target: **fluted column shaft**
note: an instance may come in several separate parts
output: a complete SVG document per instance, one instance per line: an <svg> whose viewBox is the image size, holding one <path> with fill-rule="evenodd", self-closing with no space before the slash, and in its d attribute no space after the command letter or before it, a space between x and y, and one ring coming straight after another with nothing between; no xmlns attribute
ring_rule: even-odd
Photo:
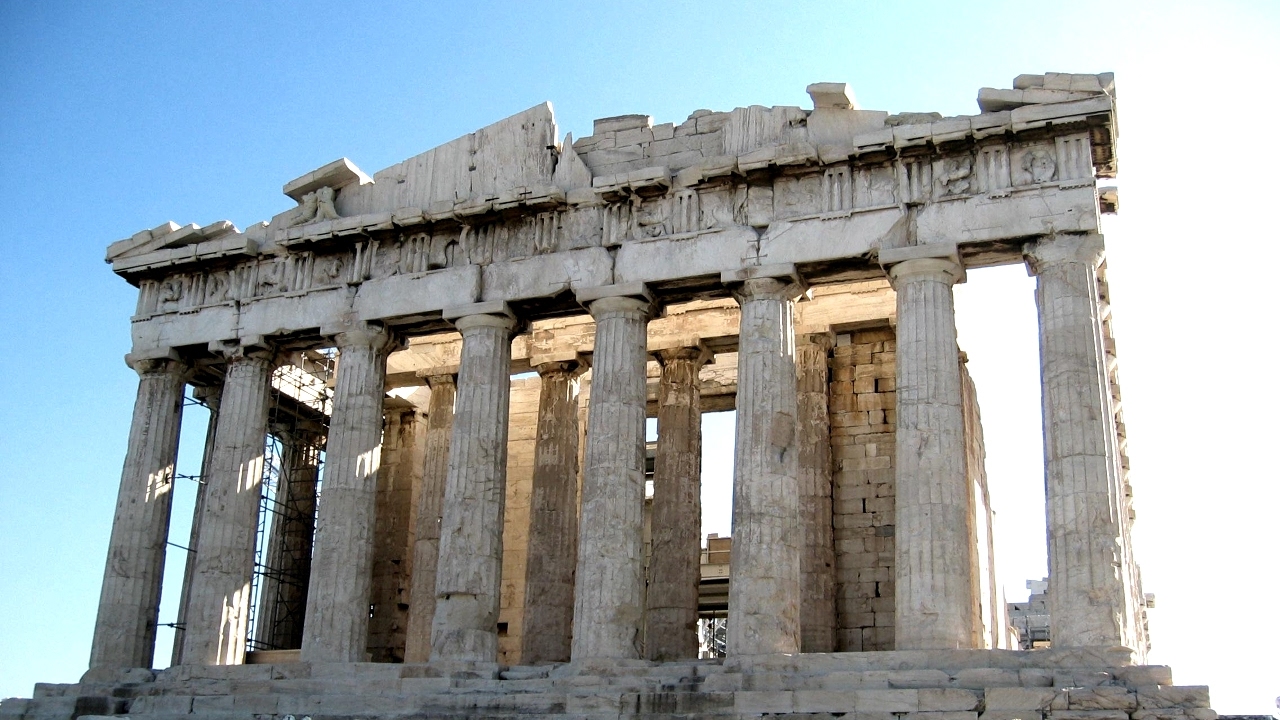
<svg viewBox="0 0 1280 720"><path fill-rule="evenodd" d="M173 360L143 360L132 363L140 376L123 471L117 499L90 659L90 668L149 668L152 664L170 511L186 366Z"/></svg>
<svg viewBox="0 0 1280 720"><path fill-rule="evenodd" d="M800 614L802 652L831 652L835 650L836 607L835 602L835 559L832 508L832 477L829 408L829 356L834 338L830 332L797 334L796 355L798 422L798 465L800 514L804 540L801 557L802 592Z"/></svg>
<svg viewBox="0 0 1280 720"><path fill-rule="evenodd" d="M540 394L531 491L527 554L525 602L523 615L521 662L527 664L546 662L567 662L570 658L578 532L578 404L577 361L541 363L535 367L540 376Z"/></svg>
<svg viewBox="0 0 1280 720"><path fill-rule="evenodd" d="M588 307L596 325L591 391L585 451L574 608L572 654L573 660L638 658L640 654L640 632L644 606L643 527L645 484L644 445L645 441L646 399L647 325L651 306L647 300L621 296L597 299Z"/></svg>
<svg viewBox="0 0 1280 720"><path fill-rule="evenodd" d="M964 275L961 267L950 258L919 258L902 261L890 269L890 278L897 293L896 416L896 650L972 648L974 640L970 524L971 496L967 479L959 359L954 318L953 284Z"/></svg>
<svg viewBox="0 0 1280 720"><path fill-rule="evenodd" d="M423 471L415 523L409 614L407 628L405 662L425 662L431 658L432 625L436 606L436 579L440 545L442 509L449 464L449 452L454 420L456 381L453 375L435 375L427 379L431 392L428 409Z"/></svg>
<svg viewBox="0 0 1280 720"><path fill-rule="evenodd" d="M184 664L240 664L244 662L265 446L270 380L274 365L272 352L238 347L230 352L215 434L214 449L207 477L195 571L191 584L183 656Z"/></svg>
<svg viewBox="0 0 1280 720"><path fill-rule="evenodd" d="M796 436L797 404L793 312L794 285L775 278L751 278L734 294L741 307L739 343L732 538L727 652L731 655L799 652L800 555L803 538L800 526Z"/></svg>
<svg viewBox="0 0 1280 720"><path fill-rule="evenodd" d="M1114 455L1115 435L1098 297L1097 272L1103 249L1099 235L1050 238L1028 246L1028 262L1037 278L1036 298L1039 311L1043 422L1049 550L1051 636L1055 646L1125 646L1141 651L1133 625L1137 620L1125 601L1130 593L1123 542L1125 527L1118 464Z"/></svg>
<svg viewBox="0 0 1280 720"><path fill-rule="evenodd" d="M182 654L185 643L185 629L187 620L191 585L195 570L196 555L194 550L198 547L200 523L203 512L208 473L213 453L217 422L218 410L222 390L221 386L206 386L194 388L193 395L198 399L203 401L209 410L209 416L201 464L200 476L196 485L196 493L191 522L182 585L174 630L174 634L170 665L175 666L183 664Z"/></svg>
<svg viewBox="0 0 1280 720"><path fill-rule="evenodd" d="M386 359L395 342L391 334L384 329L369 326L337 334L336 339L339 354L324 473L323 494L318 510L301 657L306 662L351 662L364 661L367 642L378 467L380 460Z"/></svg>
<svg viewBox="0 0 1280 720"><path fill-rule="evenodd" d="M495 662L497 657L497 622L500 606L501 567L510 393L511 334L515 323L510 317L484 314L461 317L455 323L463 339L445 493L436 584L436 602L431 641L432 659Z"/></svg>
<svg viewBox="0 0 1280 720"><path fill-rule="evenodd" d="M651 524L651 547L645 619L645 648L648 659L661 661L696 658L698 654L698 590L700 579L701 537L701 412L699 370L711 355L702 347L678 347L657 352L662 369L658 390L658 435L653 477L654 487Z"/></svg>

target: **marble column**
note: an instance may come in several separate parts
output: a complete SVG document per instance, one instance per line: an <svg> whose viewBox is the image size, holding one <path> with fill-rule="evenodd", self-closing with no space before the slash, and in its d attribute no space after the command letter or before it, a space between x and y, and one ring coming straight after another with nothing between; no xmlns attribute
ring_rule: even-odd
<svg viewBox="0 0 1280 720"><path fill-rule="evenodd" d="M799 606L801 594L800 561L803 536L799 517L797 423L797 387L794 354L793 301L799 294L798 286L789 278L755 276L747 278L733 293L741 307L739 341L737 402L727 652L731 655L794 653L800 650Z"/></svg>
<svg viewBox="0 0 1280 720"><path fill-rule="evenodd" d="M193 388L193 396L204 403L209 411L209 415L199 477L195 485L196 491L185 561L184 574L175 623L170 666L182 665L182 652L185 641L185 627L187 619L191 584L194 573L196 557L195 552L199 539L200 520L203 512L205 493L216 433L217 418L222 389L220 385Z"/></svg>
<svg viewBox="0 0 1280 720"><path fill-rule="evenodd" d="M578 300L586 302L596 327L584 461L571 659L639 659L641 650L640 634L644 607L643 524L645 492L645 455L647 327L653 303L639 286L608 296Z"/></svg>
<svg viewBox="0 0 1280 720"><path fill-rule="evenodd" d="M110 539L90 657L90 668L148 668L152 666L179 432L187 366L174 360L133 360L132 366L140 377Z"/></svg>
<svg viewBox="0 0 1280 720"><path fill-rule="evenodd" d="M665 348L656 354L662 367L658 390L657 426L658 434L654 468L650 559L645 619L645 651L648 659L662 661L698 658L698 589L700 581L701 536L701 409L699 371L712 355L704 346Z"/></svg>
<svg viewBox="0 0 1280 720"><path fill-rule="evenodd" d="M432 660L497 662L497 622L500 606L501 567L510 393L511 337L516 323L507 310L504 314L470 314L456 317L455 324L463 340L444 500L436 584L436 604L431 637Z"/></svg>
<svg viewBox="0 0 1280 720"><path fill-rule="evenodd" d="M890 266L889 276L897 295L896 392L896 500L895 649L920 650L971 648L975 639L970 534L971 495L967 478L960 373L952 287L965 273L954 257L911 257Z"/></svg>
<svg viewBox="0 0 1280 720"><path fill-rule="evenodd" d="M380 457L387 356L396 344L395 336L383 328L365 325L336 334L339 356L326 454L322 496L318 510L301 657L306 662L357 662L365 659L369 618L369 604L378 472Z"/></svg>
<svg viewBox="0 0 1280 720"><path fill-rule="evenodd" d="M1136 614L1125 600L1135 591L1127 585L1124 506L1115 445L1115 429L1103 340L1096 271L1103 255L1102 237L1095 235L1051 237L1027 246L1028 265L1037 278L1036 300L1039 313L1043 423L1049 550L1049 597L1051 636L1055 647L1124 646L1140 651L1135 628Z"/></svg>
<svg viewBox="0 0 1280 720"><path fill-rule="evenodd" d="M578 385L576 377L580 370L578 361L552 361L535 365L541 383L533 466L527 553L525 600L522 627L521 664L569 661L573 619L574 579L577 560L578 524Z"/></svg>
<svg viewBox="0 0 1280 720"><path fill-rule="evenodd" d="M207 476L195 570L192 580L183 653L183 664L207 665L244 663L267 427L270 380L275 365L273 352L267 348L238 346L226 349L227 369L215 432L214 450Z"/></svg>
<svg viewBox="0 0 1280 720"><path fill-rule="evenodd" d="M801 557L802 590L800 616L802 652L833 652L835 647L836 614L835 591L836 579L832 508L832 480L830 426L828 408L829 386L829 356L835 337L829 332L796 334L798 464L800 515L804 540Z"/></svg>
<svg viewBox="0 0 1280 720"><path fill-rule="evenodd" d="M452 433L456 392L456 378L450 374L437 374L426 377L431 393L428 408L422 479L417 498L417 507L415 523L409 612L405 654L405 663L426 662L431 656L432 623L436 605L436 579L440 542L442 509L449 462L449 451Z"/></svg>

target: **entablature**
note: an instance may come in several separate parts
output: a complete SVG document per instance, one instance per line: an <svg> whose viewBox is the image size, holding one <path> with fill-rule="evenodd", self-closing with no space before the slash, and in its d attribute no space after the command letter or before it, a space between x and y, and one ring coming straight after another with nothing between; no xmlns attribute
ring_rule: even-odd
<svg viewBox="0 0 1280 720"><path fill-rule="evenodd" d="M1097 232L1099 205L1095 178L1114 176L1114 88L1108 76L1051 74L1019 77L1012 91L982 90L980 115L947 118L921 113L895 115L858 109L845 85L826 83L810 86L816 109L749 107L722 113L696 111L686 123L654 126L646 115L598 120L593 136L558 143L550 105L543 104L368 177L344 158L285 185L299 206L241 232L225 220L203 228L169 223L111 245L107 255L116 272L140 288L134 327L135 347L177 347L252 335L304 334L354 318L420 333L444 330L443 307L500 300L532 319L580 312L572 294L582 288L641 282L664 304L725 295L720 273L758 265L791 264L812 284L884 277L875 258L881 247L952 243L970 267L1020 261L1023 241L1050 234Z"/></svg>

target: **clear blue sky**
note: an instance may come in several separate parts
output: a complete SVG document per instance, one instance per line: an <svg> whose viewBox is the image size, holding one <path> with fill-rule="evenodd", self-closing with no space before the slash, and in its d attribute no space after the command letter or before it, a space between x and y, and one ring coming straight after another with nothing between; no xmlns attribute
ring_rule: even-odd
<svg viewBox="0 0 1280 720"><path fill-rule="evenodd" d="M1270 455L1277 432L1273 332L1277 230L1265 212L1274 206L1270 126L1276 116L1280 12L1276 4L921 2L424 3L86 3L13 1L0 4L0 194L6 205L0 236L0 548L0 696L28 696L34 681L74 681L84 671L136 380L123 363L135 293L101 261L107 243L168 220L205 224L225 217L243 228L293 204L279 191L284 182L343 155L369 173L545 100L553 101L562 132L586 135L593 118L637 112L678 123L699 107L724 110L745 104L809 106L804 87L814 81L848 81L866 108L973 113L979 86L1007 87L1018 73L1116 71L1120 98L1122 214L1106 226L1138 512L1138 550L1147 590L1160 596L1152 620L1157 662L1171 664L1180 683L1210 683L1220 712L1268 713L1280 689L1275 622L1277 469ZM1043 570L1034 321L1029 279L1015 269L974 272L959 294L961 338L980 388L994 493L1009 559L1001 578L1012 597Z"/></svg>

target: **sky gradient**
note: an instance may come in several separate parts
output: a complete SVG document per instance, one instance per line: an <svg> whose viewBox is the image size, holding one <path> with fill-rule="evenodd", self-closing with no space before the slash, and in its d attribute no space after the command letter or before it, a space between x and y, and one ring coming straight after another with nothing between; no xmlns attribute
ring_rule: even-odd
<svg viewBox="0 0 1280 720"><path fill-rule="evenodd" d="M593 118L640 112L677 124L694 111L759 104L811 106L804 86L817 81L849 82L864 109L972 114L980 86L1007 87L1017 73L1115 71L1120 113L1120 213L1104 225L1137 516L1135 543L1146 591L1156 594L1151 662L1172 665L1178 684L1209 684L1220 713L1271 713L1280 688L1276 520L1280 475L1270 454L1280 430L1275 362L1277 237L1269 119L1277 116L1280 10L1276 3L1012 3L705 3L367 3L357 15L351 3L133 3L9 2L0 4L0 193L7 205L0 233L0 514L0 696L30 696L33 682L75 682L85 667L137 376L124 365L135 293L102 262L107 244L170 219L182 224L230 219L242 229L291 206L282 184L343 155L370 173L548 99L554 103L560 134L589 135ZM1034 285L1020 266L976 271L956 291L960 340L979 390L997 522L997 567L1010 600L1025 598L1024 580L1044 575L1044 526Z"/></svg>

